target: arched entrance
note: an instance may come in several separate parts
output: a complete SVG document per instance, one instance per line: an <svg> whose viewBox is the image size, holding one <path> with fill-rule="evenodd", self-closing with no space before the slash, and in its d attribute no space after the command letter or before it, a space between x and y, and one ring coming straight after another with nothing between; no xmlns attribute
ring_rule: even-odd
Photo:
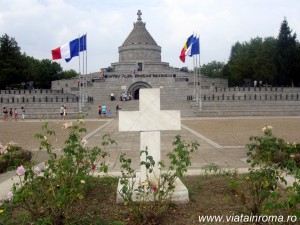
<svg viewBox="0 0 300 225"><path fill-rule="evenodd" d="M152 88L148 83L141 81L140 81L133 83L128 89L128 94L129 92L132 96L134 100L139 100L139 92L141 88Z"/></svg>

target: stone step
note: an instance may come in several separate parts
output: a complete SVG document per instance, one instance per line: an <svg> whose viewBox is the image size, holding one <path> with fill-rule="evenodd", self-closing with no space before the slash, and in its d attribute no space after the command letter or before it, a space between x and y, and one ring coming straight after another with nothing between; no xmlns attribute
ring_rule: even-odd
<svg viewBox="0 0 300 225"><path fill-rule="evenodd" d="M245 116L299 116L300 114L300 110L296 111L292 111L286 110L287 111L279 110L208 110L202 109L201 111L195 112L195 116L204 117L226 117Z"/></svg>
<svg viewBox="0 0 300 225"><path fill-rule="evenodd" d="M194 111L196 116L203 116L201 117L208 116L291 116L300 115L300 106L299 101L265 101L254 100L250 101L202 101L202 107L200 112L199 107L195 102L190 102Z"/></svg>
<svg viewBox="0 0 300 225"><path fill-rule="evenodd" d="M108 101L100 103L101 102L94 102L91 106L88 112L89 117L92 118L92 117L96 117L98 113L98 109L99 105L105 104L107 107L109 109L114 113L117 105L123 109L121 110L128 111L135 111L139 110L139 101L137 100L123 101L115 100L117 101ZM180 110L183 117L184 116L195 116L194 112L189 103L190 102L184 101L175 100L169 99L171 100L162 100L161 103L161 109L164 110Z"/></svg>

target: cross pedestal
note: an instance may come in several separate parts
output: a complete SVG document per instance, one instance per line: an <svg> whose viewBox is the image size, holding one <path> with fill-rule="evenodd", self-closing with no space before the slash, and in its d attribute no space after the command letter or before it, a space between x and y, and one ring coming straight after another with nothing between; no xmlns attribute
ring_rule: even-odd
<svg viewBox="0 0 300 225"><path fill-rule="evenodd" d="M138 184L148 179L155 179L154 174L159 177L159 171L158 164L161 160L160 143L160 131L169 130L180 130L181 128L180 111L174 110L160 110L160 89L140 89L139 107L139 111L119 111L119 131L140 131L140 150L148 150L148 154L153 157L153 159L155 162L155 166L151 174L147 174L145 165L141 166L140 176L136 178L135 182ZM188 201L188 193L186 188L178 178L177 182L177 186L182 193L182 184L184 188L183 192L187 192L184 195L184 201ZM145 161L144 155L142 155L140 160ZM117 202L121 196L117 195ZM176 187L175 189L174 195L176 192Z"/></svg>

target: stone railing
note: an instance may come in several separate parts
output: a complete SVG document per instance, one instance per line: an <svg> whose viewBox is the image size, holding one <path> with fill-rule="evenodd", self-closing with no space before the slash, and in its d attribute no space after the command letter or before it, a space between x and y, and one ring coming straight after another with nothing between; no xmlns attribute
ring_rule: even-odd
<svg viewBox="0 0 300 225"><path fill-rule="evenodd" d="M2 95L7 94L20 94L24 95L33 94L61 94L63 93L63 89L61 90L44 89L34 89L30 90L20 89L18 90L0 90L0 94Z"/></svg>
<svg viewBox="0 0 300 225"><path fill-rule="evenodd" d="M57 102L66 102L64 103L73 102L77 102L79 101L79 97L74 95L27 95L23 96L19 95L16 96L12 95L0 95L0 104L5 103L38 103ZM89 102L93 102L93 97L88 96L86 100L84 101Z"/></svg>
<svg viewBox="0 0 300 225"><path fill-rule="evenodd" d="M243 101L256 100L277 101L300 101L300 88L282 87L230 87L218 88L216 87L210 90L202 88L201 99L204 101ZM188 95L187 98L188 101L194 101L196 96L191 95Z"/></svg>
<svg viewBox="0 0 300 225"><path fill-rule="evenodd" d="M54 95L48 96L47 95L45 96L5 96L0 96L0 103L35 103L54 102L78 102L79 99L78 96L52 96ZM90 99L89 97L88 100Z"/></svg>
<svg viewBox="0 0 300 225"><path fill-rule="evenodd" d="M214 87L213 90L215 92L250 92L248 91L255 92L299 92L300 94L300 88L285 87L269 86L262 86L258 87Z"/></svg>
<svg viewBox="0 0 300 225"><path fill-rule="evenodd" d="M261 94L257 93L242 94L237 94L228 95L222 94L203 94L201 99L204 101L236 101L234 100L241 101L258 100L277 101L299 101L300 99L300 94L298 93L279 93L281 94L274 93L276 94L264 93ZM187 100L192 100L190 99L189 99Z"/></svg>

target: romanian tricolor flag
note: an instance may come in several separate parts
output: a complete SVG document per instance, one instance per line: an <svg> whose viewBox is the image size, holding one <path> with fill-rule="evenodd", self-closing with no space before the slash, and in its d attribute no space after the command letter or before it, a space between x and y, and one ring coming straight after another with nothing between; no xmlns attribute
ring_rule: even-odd
<svg viewBox="0 0 300 225"><path fill-rule="evenodd" d="M183 47L181 51L181 53L179 57L182 62L185 62L186 53L188 49L191 45L193 42L195 38L194 34L193 36L192 34L185 42Z"/></svg>

